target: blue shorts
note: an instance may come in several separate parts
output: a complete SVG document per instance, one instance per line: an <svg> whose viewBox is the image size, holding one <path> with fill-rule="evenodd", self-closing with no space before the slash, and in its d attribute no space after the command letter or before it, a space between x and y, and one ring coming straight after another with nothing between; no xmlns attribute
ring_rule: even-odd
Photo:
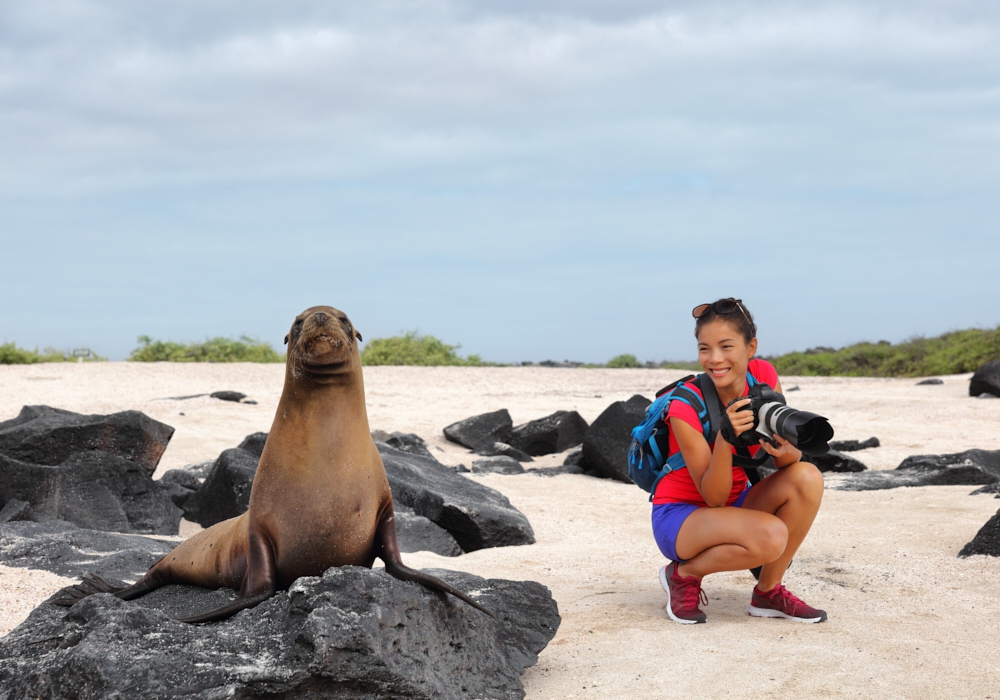
<svg viewBox="0 0 1000 700"><path fill-rule="evenodd" d="M677 536L682 524L690 514L702 506L683 503L667 503L652 506L652 525L654 538L661 552L669 559L679 562L687 561L678 556L675 548ZM741 507L749 492L748 487L730 507Z"/></svg>

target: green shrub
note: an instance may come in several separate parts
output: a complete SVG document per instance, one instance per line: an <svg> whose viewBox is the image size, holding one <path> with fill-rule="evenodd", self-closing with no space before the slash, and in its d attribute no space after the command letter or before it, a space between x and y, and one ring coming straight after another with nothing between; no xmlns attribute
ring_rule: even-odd
<svg viewBox="0 0 1000 700"><path fill-rule="evenodd" d="M616 356L607 362L606 367L611 368L637 368L641 366L636 356L632 354L622 354L617 356Z"/></svg>
<svg viewBox="0 0 1000 700"><path fill-rule="evenodd" d="M15 343L0 344L0 364L12 365L17 364L30 364L54 362L68 362L78 360L69 352L63 352L49 347L40 352L36 349L30 350L18 347ZM86 361L106 361L106 358L93 354L89 357L83 359Z"/></svg>
<svg viewBox="0 0 1000 700"><path fill-rule="evenodd" d="M877 343L863 342L836 350L829 348L819 348L768 358L781 375L900 377L912 377L963 373L975 371L985 362L1000 359L1000 327L990 330L972 329L950 332L934 338L916 337L895 345L882 341Z"/></svg>
<svg viewBox="0 0 1000 700"><path fill-rule="evenodd" d="M466 358L459 357L456 352L460 345L449 345L433 336L420 334L414 330L399 336L373 339L367 343L361 353L362 365L456 366L481 366L486 365L478 355L471 355Z"/></svg>
<svg viewBox="0 0 1000 700"><path fill-rule="evenodd" d="M279 363L284 362L284 357L276 352L269 343L261 342L247 336L234 339L219 337L209 339L202 343L194 343L186 345L170 341L153 340L150 336L143 335L138 338L140 345L129 356L128 361L141 362L169 361L174 362L240 362Z"/></svg>

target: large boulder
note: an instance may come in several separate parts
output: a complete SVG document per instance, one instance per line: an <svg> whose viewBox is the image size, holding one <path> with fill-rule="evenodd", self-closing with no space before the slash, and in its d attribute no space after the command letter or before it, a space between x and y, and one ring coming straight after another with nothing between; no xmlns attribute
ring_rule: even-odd
<svg viewBox="0 0 1000 700"><path fill-rule="evenodd" d="M958 556L963 557L978 555L1000 556L1000 509L996 514L989 519L970 542L963 547Z"/></svg>
<svg viewBox="0 0 1000 700"><path fill-rule="evenodd" d="M984 364L976 371L970 381L969 392L970 396L980 396L981 394L988 393L994 396L1000 396L1000 361L992 361Z"/></svg>
<svg viewBox="0 0 1000 700"><path fill-rule="evenodd" d="M427 518L417 514L410 508L400 503L394 503L394 512L398 544L401 552L408 552L429 551L439 555L452 557L461 555L462 551L456 540L445 530Z"/></svg>
<svg viewBox="0 0 1000 700"><path fill-rule="evenodd" d="M463 573L434 570L430 572L472 595L497 616L495 620L466 604L415 583L396 580L381 570L345 567L330 569L320 577L305 577L260 605L221 622L203 625L182 624L173 618L213 608L228 590L214 591L172 584L129 603L106 593L90 596L68 611L47 601L33 611L26 621L0 641L0 688L17 689L17 697L157 699L182 697L203 700L231 697L463 700L467 698L516 699L525 697L520 677L554 635L561 620L549 590L539 583L486 579Z"/></svg>
<svg viewBox="0 0 1000 700"><path fill-rule="evenodd" d="M526 517L509 503L507 498L495 490L471 480L433 459L400 451L384 443L376 443L383 460L395 502L404 504L449 532L465 552L491 547L531 544L535 541L533 531Z"/></svg>
<svg viewBox="0 0 1000 700"><path fill-rule="evenodd" d="M172 535L177 533L182 513L143 466L122 457L98 451L86 451L73 454L57 465L32 464L0 454L0 504L16 499L30 504L33 519L40 521L59 519L90 529L122 532L137 532Z"/></svg>
<svg viewBox="0 0 1000 700"><path fill-rule="evenodd" d="M581 465L586 469L594 471L601 476L631 483L628 473L627 452L631 443L631 430L643 421L646 409L652 402L640 395L635 395L628 400L613 403L596 419L586 432L583 442L583 461Z"/></svg>
<svg viewBox="0 0 1000 700"><path fill-rule="evenodd" d="M69 578L78 578L89 572L95 572L106 578L133 581L143 575L155 561L173 549L177 543L133 535L125 535L80 528L63 521L38 522L13 522L0 524L0 563L5 565L44 570Z"/></svg>
<svg viewBox="0 0 1000 700"><path fill-rule="evenodd" d="M371 432L373 439L377 442L383 442L396 449L406 452L432 458L433 456L427 447L425 441L416 434L396 432L389 433L380 430L376 430Z"/></svg>
<svg viewBox="0 0 1000 700"><path fill-rule="evenodd" d="M820 455L807 455L803 454L802 460L810 462L816 465L821 472L860 472L864 471L868 468L860 461L831 448L826 454Z"/></svg>
<svg viewBox="0 0 1000 700"><path fill-rule="evenodd" d="M248 509L251 487L267 437L267 433L259 432L246 437L239 446L225 450L215 462L203 485L184 500L184 517L205 527L209 527L224 520L240 515Z"/></svg>
<svg viewBox="0 0 1000 700"><path fill-rule="evenodd" d="M895 470L869 471L851 476L832 488L854 491L889 489L908 486L947 485L985 485L1000 482L1000 450L992 451L973 449L961 453L911 456L904 459Z"/></svg>
<svg viewBox="0 0 1000 700"><path fill-rule="evenodd" d="M452 424L444 428L444 434L447 439L473 450L477 449L488 443L498 442L509 443L513 425L509 412L505 408L496 411L477 415Z"/></svg>
<svg viewBox="0 0 1000 700"><path fill-rule="evenodd" d="M0 423L0 453L24 462L50 466L61 464L72 455L88 452L98 452L113 455L134 463L152 475L174 431L172 427L154 420L139 411L125 411L108 415L85 415L46 406L24 406L16 418Z"/></svg>
<svg viewBox="0 0 1000 700"><path fill-rule="evenodd" d="M531 455L536 456L558 453L581 444L589 425L577 411L558 411L550 415L513 428L510 440L510 445Z"/></svg>
<svg viewBox="0 0 1000 700"><path fill-rule="evenodd" d="M434 459L415 435L394 433L398 448L377 440L376 445L383 459L395 504L408 507L418 516L443 529L466 551L490 547L534 543L534 536L526 518L499 492L464 477ZM247 511L251 488L267 434L257 433L246 438L240 446L223 452L200 489L185 501L185 517L206 527ZM436 542L429 550L442 554L452 551L446 540L431 535L432 531L424 521L405 517L397 520L397 535L402 551L419 551Z"/></svg>
<svg viewBox="0 0 1000 700"><path fill-rule="evenodd" d="M160 478L159 483L161 487L176 505L183 510L190 497L201 488L202 482L194 471L186 469L174 469L168 471Z"/></svg>

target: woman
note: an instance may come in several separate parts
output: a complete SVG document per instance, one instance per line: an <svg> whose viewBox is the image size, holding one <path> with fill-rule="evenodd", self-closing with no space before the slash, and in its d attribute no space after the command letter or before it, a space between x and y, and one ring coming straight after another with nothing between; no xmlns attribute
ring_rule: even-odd
<svg viewBox="0 0 1000 700"><path fill-rule="evenodd" d="M680 451L687 467L673 471L660 480L653 494L653 530L659 548L671 562L660 570L660 582L668 596L667 613L674 621L685 624L704 623L707 618L698 606L708 602L700 583L705 574L763 566L751 597L750 616L777 617L803 622L824 622L827 614L805 604L780 583L787 567L808 532L820 506L824 487L822 475L814 465L801 461L802 453L783 438L775 436L776 447L762 440L749 450L755 455L760 448L772 456L777 471L750 488L744 469L733 466L732 457L736 449L719 432L712 445L708 445L695 409L681 401L673 401L666 416L670 426L669 455ZM694 308L700 364L712 381L737 436L753 428L753 414L747 409L748 372L758 381L782 391L777 374L772 364L754 357L757 349L756 326L741 300L728 298ZM700 395L697 386L687 385Z"/></svg>

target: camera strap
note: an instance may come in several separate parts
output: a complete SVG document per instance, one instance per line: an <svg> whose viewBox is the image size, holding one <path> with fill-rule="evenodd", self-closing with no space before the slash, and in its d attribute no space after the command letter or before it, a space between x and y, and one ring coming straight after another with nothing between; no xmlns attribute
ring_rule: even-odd
<svg viewBox="0 0 1000 700"><path fill-rule="evenodd" d="M722 415L725 411L711 378L706 373L702 373L695 380L702 393L709 413L710 423L710 434L708 438L709 445L713 445L722 422ZM735 445L736 453L733 457L733 464L742 468L751 484L754 485L760 481L760 476L757 467L767 461L769 456L764 450L761 457L754 458L746 446L739 444Z"/></svg>

